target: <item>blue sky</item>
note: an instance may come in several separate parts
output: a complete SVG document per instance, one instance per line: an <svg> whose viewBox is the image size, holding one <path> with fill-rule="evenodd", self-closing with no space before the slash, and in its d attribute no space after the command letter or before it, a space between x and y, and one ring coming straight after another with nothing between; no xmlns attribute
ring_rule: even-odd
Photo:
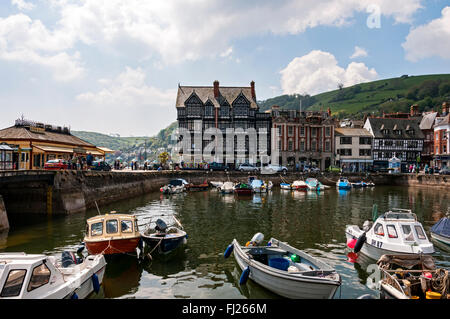
<svg viewBox="0 0 450 319"><path fill-rule="evenodd" d="M86 130L107 133L118 133L124 136L153 135L176 119L175 101L177 85L211 85L215 79L225 86L249 86L250 81L255 80L257 98L261 100L282 94L307 93L312 95L337 88L339 81L347 86L366 81L408 75L450 73L450 7L448 2L439 0L405 0L401 1L373 0L270 1L266 0L232 1L188 0L183 1L107 0L3 0L0 4L0 127L8 127L23 114L26 118L58 125L70 125L73 130ZM369 21L376 22L379 17L379 27L371 28Z"/></svg>

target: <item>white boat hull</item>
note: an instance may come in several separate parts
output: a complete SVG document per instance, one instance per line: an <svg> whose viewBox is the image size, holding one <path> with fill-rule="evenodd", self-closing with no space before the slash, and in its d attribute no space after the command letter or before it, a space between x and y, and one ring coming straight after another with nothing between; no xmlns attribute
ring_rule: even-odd
<svg viewBox="0 0 450 319"><path fill-rule="evenodd" d="M294 299L332 299L341 283L333 282L328 280L307 278L306 276L290 276L279 270L273 268L270 272L264 269L265 267L256 262L250 260L240 248L238 242L234 239L234 253L235 259L241 270L245 269L248 265L250 268L250 273L249 278L265 288L283 297Z"/></svg>
<svg viewBox="0 0 450 319"><path fill-rule="evenodd" d="M431 237L435 240L439 242L447 245L450 246L450 238L439 235L432 232L431 233L430 232L431 236Z"/></svg>

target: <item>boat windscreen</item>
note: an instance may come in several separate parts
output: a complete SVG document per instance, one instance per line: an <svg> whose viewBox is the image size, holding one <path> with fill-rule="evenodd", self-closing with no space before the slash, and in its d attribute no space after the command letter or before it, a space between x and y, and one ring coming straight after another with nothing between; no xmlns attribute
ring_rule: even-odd
<svg viewBox="0 0 450 319"><path fill-rule="evenodd" d="M183 185L183 184L182 180L175 179L177 180L171 180L169 184L173 186L179 186Z"/></svg>

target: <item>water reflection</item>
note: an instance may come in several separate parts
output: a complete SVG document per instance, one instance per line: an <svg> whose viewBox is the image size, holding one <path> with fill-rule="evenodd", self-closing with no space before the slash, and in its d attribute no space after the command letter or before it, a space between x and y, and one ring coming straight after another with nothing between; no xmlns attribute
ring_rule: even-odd
<svg viewBox="0 0 450 319"><path fill-rule="evenodd" d="M102 213L113 211L135 214L143 231L149 217L162 214L175 215L181 221L188 236L187 246L172 255L152 255L153 259L140 261L135 257L127 256L108 262L105 275L103 296L109 298L277 298L271 293L249 280L245 286L239 286L240 271L233 258L223 259L223 252L234 238L245 244L256 232L263 232L267 241L272 237L288 242L293 246L327 262L342 275L341 298L356 298L361 295L374 292L365 285L369 275L364 257L358 256L354 263L348 261L344 228L349 224L360 225L372 216L372 204L377 203L379 214L393 207L413 209L428 234L431 227L448 208L450 193L427 188L378 187L352 190L338 190L334 188L319 192L294 191L275 189L270 192L243 197L213 191L162 196L158 193L114 203L101 207ZM0 241L0 250L33 253L59 254L65 250L75 250L83 239L86 219L98 214L96 210L90 210L85 213L68 216L55 216L49 219L36 216L13 218L10 231ZM450 253L435 245L436 251L434 255L438 267L450 268Z"/></svg>

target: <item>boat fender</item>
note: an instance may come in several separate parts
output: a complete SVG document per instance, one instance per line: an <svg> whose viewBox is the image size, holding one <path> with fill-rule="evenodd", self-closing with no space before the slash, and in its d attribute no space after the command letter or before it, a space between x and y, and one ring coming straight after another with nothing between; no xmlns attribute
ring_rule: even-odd
<svg viewBox="0 0 450 319"><path fill-rule="evenodd" d="M248 265L243 271L240 277L240 279L239 284L242 285L246 284L247 281L249 277L250 271L250 269Z"/></svg>
<svg viewBox="0 0 450 319"><path fill-rule="evenodd" d="M74 292L72 296L71 295L71 299L79 299L78 295Z"/></svg>
<svg viewBox="0 0 450 319"><path fill-rule="evenodd" d="M230 244L226 249L224 253L224 258L228 258L231 254L233 250L234 246L233 244Z"/></svg>
<svg viewBox="0 0 450 319"><path fill-rule="evenodd" d="M80 253L84 250L85 246L85 243L83 242L82 241L81 246L79 249L78 247L77 254L82 254Z"/></svg>
<svg viewBox="0 0 450 319"><path fill-rule="evenodd" d="M97 274L94 273L92 276L93 290L94 288L95 293L98 293L100 289L100 285L99 280Z"/></svg>
<svg viewBox="0 0 450 319"><path fill-rule="evenodd" d="M138 247L142 252L143 248L143 242L142 238L140 238L138 243Z"/></svg>
<svg viewBox="0 0 450 319"><path fill-rule="evenodd" d="M355 253L358 253L361 249L366 240L366 233L364 232L358 239L355 245L354 250Z"/></svg>

